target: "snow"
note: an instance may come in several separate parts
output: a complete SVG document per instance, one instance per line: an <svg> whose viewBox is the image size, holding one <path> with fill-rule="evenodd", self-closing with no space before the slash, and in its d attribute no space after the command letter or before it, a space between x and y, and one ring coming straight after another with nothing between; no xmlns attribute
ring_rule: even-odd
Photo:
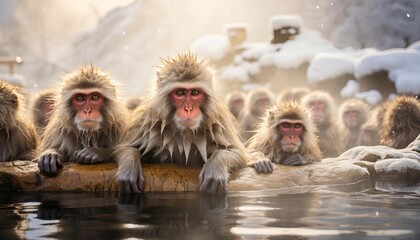
<svg viewBox="0 0 420 240"><path fill-rule="evenodd" d="M223 28L224 32L227 34L229 30L234 29L246 29L244 30L249 31L250 29L250 24L246 22L236 22L232 23L229 23L224 25Z"/></svg>
<svg viewBox="0 0 420 240"><path fill-rule="evenodd" d="M411 49L415 50L420 51L420 40L418 41L417 41L413 43L409 46L408 45L407 49Z"/></svg>
<svg viewBox="0 0 420 240"><path fill-rule="evenodd" d="M271 18L271 21L273 29L277 30L282 28L285 27L293 27L300 28L303 26L303 22L302 18L298 15L276 15Z"/></svg>
<svg viewBox="0 0 420 240"><path fill-rule="evenodd" d="M355 93L354 96L359 99L363 100L372 105L375 105L381 102L383 98L382 95L379 91L375 90L370 90L368 91Z"/></svg>
<svg viewBox="0 0 420 240"><path fill-rule="evenodd" d="M228 37L218 34L210 34L199 38L191 44L190 50L195 53L200 57L213 60L213 61L217 61L221 60L226 57L230 49L230 45Z"/></svg>
<svg viewBox="0 0 420 240"><path fill-rule="evenodd" d="M311 62L312 58L317 54L323 52L333 52L337 50L332 44L322 37L319 32L311 31L303 28L300 34L296 35L295 39L285 42L278 53L274 56L274 64L279 68L297 68L302 64Z"/></svg>
<svg viewBox="0 0 420 240"><path fill-rule="evenodd" d="M360 84L355 80L349 80L346 84L346 85L340 92L340 96L344 98L350 98L354 96L358 93L360 92Z"/></svg>

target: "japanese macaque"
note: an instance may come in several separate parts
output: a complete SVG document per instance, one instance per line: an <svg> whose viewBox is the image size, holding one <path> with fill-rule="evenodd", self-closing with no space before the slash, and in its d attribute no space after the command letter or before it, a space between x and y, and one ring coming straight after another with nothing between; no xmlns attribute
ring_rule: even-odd
<svg viewBox="0 0 420 240"><path fill-rule="evenodd" d="M125 125L125 118L128 110L122 103L117 100L117 95L116 84L108 73L102 71L97 68L92 66L82 67L72 73L65 76L63 80L62 85L58 92L58 96L55 109L45 130L39 150L38 165L41 172L52 176L57 175L59 170L65 162L74 162L84 164L91 164L109 161L113 161L111 156L112 149L120 139Z"/></svg>
<svg viewBox="0 0 420 240"><path fill-rule="evenodd" d="M144 180L142 164L149 163L174 163L191 166L195 165L202 168L199 177L200 192L213 193L225 192L230 171L238 168L245 167L249 159L247 152L239 137L233 116L223 101L216 98L212 85L213 74L205 62L197 60L196 56L186 54L164 60L157 72L156 89L134 112L122 140L115 149L114 155L118 162L117 179L121 182L121 191L138 193L144 190Z"/></svg>
<svg viewBox="0 0 420 240"><path fill-rule="evenodd" d="M306 94L310 93L310 89L309 89L305 87L295 87L297 88L293 88L282 91L279 95L277 99L277 101L278 103L284 101L300 101Z"/></svg>
<svg viewBox="0 0 420 240"><path fill-rule="evenodd" d="M229 108L231 112L234 116L237 120L238 118L240 113L243 108L244 108L246 95L243 92L239 91L232 91L226 96L225 101Z"/></svg>
<svg viewBox="0 0 420 240"><path fill-rule="evenodd" d="M369 105L363 101L355 98L352 98L347 100L342 103L339 109L339 115L341 141L343 141L346 150L354 147L358 145L357 141L358 141L362 129L362 125L367 121L368 117Z"/></svg>
<svg viewBox="0 0 420 240"><path fill-rule="evenodd" d="M56 91L53 89L44 89L37 94L32 101L32 115L33 121L35 124L38 135L42 135L43 132L51 116L54 109Z"/></svg>
<svg viewBox="0 0 420 240"><path fill-rule="evenodd" d="M248 140L256 132L254 132L257 127L258 123L260 123L262 119L261 119L267 109L271 106L273 102L273 98L271 93L269 90L262 88L256 89L248 93L247 99L245 107L240 115L239 120L239 125L242 132L241 135L244 140Z"/></svg>
<svg viewBox="0 0 420 240"><path fill-rule="evenodd" d="M248 165L255 168L258 173L268 173L273 171L272 163L287 165L303 165L318 161L320 161L322 157L315 133L315 127L312 121L310 110L295 101L284 101L273 106L266 114L263 121L259 126L255 134L249 141L248 147L253 158Z"/></svg>
<svg viewBox="0 0 420 240"><path fill-rule="evenodd" d="M384 115L383 123L383 127L380 132L381 144L394 148L399 149L407 147L420 133L420 103L415 97L409 96L398 96L389 103Z"/></svg>
<svg viewBox="0 0 420 240"><path fill-rule="evenodd" d="M312 113L312 117L317 129L315 134L318 136L319 146L324 157L336 157L344 151L344 147L340 140L339 128L334 118L333 118L335 110L335 105L331 95L326 92L320 91L316 91L307 94L301 101L302 104L310 109Z"/></svg>
<svg viewBox="0 0 420 240"><path fill-rule="evenodd" d="M360 134L356 144L359 146L375 146L380 144L380 131L383 127L383 123L384 115L388 107L390 101L386 101L375 107L371 113L369 118L366 123L362 125Z"/></svg>
<svg viewBox="0 0 420 240"><path fill-rule="evenodd" d="M30 160L33 156L34 151L38 143L35 128L31 121L25 117L24 106L24 101L23 97L19 92L16 87L8 84L2 80L0 80L0 162L19 160Z"/></svg>

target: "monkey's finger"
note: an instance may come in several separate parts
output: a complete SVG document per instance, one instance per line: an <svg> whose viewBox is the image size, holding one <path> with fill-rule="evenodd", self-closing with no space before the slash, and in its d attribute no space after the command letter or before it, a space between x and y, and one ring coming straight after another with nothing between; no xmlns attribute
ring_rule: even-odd
<svg viewBox="0 0 420 240"><path fill-rule="evenodd" d="M140 175L137 179L137 186L139 191L142 192L144 191L144 180L142 170L140 171Z"/></svg>
<svg viewBox="0 0 420 240"><path fill-rule="evenodd" d="M125 193L131 193L131 187L129 182L127 181L122 181L120 182L121 190Z"/></svg>
<svg viewBox="0 0 420 240"><path fill-rule="evenodd" d="M212 194L213 194L217 193L220 186L221 186L220 182L214 179L211 179L210 183L211 183L207 191L207 193Z"/></svg>
<svg viewBox="0 0 420 240"><path fill-rule="evenodd" d="M211 185L211 179L207 178L204 177L200 186L200 192L205 192L203 193L207 192L207 188L208 190L210 183Z"/></svg>
<svg viewBox="0 0 420 240"><path fill-rule="evenodd" d="M44 162L44 171L46 174L50 174L51 172L50 168L51 156L46 156Z"/></svg>
<svg viewBox="0 0 420 240"><path fill-rule="evenodd" d="M55 175L56 173L57 175L57 165L58 159L57 161L58 156L56 155L52 155L51 157L50 166L50 170L51 174Z"/></svg>
<svg viewBox="0 0 420 240"><path fill-rule="evenodd" d="M264 165L266 170L266 173L272 173L273 171L273 163L270 161L266 161Z"/></svg>

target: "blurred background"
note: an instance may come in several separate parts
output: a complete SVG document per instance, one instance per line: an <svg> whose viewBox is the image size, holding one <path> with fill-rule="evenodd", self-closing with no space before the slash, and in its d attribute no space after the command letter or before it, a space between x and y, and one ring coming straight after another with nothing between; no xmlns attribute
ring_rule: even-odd
<svg viewBox="0 0 420 240"><path fill-rule="evenodd" d="M336 97L344 98L357 95L373 104L398 93L420 94L420 46L420 1L416 0L214 0L179 0L76 0L72 1L60 0L0 0L0 59L7 63L0 64L0 75L9 81L24 85L30 92L36 92L57 83L64 74L72 71L79 66L91 63L109 71L121 83L123 92L128 95L145 95L150 88L159 59L189 51L209 60L217 70L218 78L222 80L221 94L232 89L248 90L258 85L267 86L276 93L287 87L306 86L329 90ZM10 65L7 60L21 58L22 63Z"/></svg>

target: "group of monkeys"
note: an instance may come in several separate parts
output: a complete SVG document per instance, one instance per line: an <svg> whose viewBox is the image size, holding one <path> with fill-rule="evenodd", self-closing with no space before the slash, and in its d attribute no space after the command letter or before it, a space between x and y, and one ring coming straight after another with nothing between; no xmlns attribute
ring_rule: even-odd
<svg viewBox="0 0 420 240"><path fill-rule="evenodd" d="M33 99L34 121L29 120L26 116L25 101L18 88L0 80L0 161L27 160L37 161L40 172L48 176L56 176L65 162L88 164L115 161L118 165L116 176L124 193L138 193L144 191L144 178L142 164L153 163L171 163L200 167L199 184L201 193L225 193L230 172L248 166L260 173L273 173L273 164L303 165L341 154L344 150L357 145L372 145L383 144L398 148L404 147L420 133L420 103L415 97L401 96L378 107L370 114L368 105L357 99L347 100L340 106L341 127L334 121L334 103L328 93L303 89L293 89L283 93L275 105L268 90L257 89L248 94L246 104L244 93L233 92L227 96L226 102L217 97L213 87L214 72L208 64L191 54L181 54L176 57L163 60L156 73L155 88L133 111L120 101L116 85L110 74L91 65L81 68L63 77L60 88L41 92Z"/></svg>

